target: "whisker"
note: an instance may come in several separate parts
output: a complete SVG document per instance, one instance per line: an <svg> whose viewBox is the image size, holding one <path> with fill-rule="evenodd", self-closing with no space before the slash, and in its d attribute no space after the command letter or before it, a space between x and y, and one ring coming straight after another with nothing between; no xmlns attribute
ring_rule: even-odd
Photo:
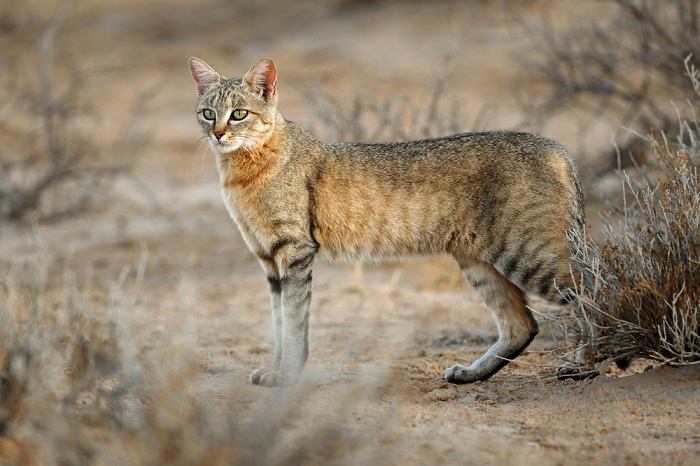
<svg viewBox="0 0 700 466"><path fill-rule="evenodd" d="M196 156L199 158L200 166L203 166L207 148L208 146L208 140L207 135L199 138L197 145Z"/></svg>

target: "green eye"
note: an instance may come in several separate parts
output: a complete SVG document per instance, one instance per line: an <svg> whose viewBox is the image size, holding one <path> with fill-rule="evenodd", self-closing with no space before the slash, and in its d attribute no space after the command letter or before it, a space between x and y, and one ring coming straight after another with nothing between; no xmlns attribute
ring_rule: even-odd
<svg viewBox="0 0 700 466"><path fill-rule="evenodd" d="M213 110L209 109L204 109L202 112L203 117L207 120L212 121L216 119L216 114Z"/></svg>
<svg viewBox="0 0 700 466"><path fill-rule="evenodd" d="M232 120L238 121L242 120L248 115L248 111L246 110L240 109L236 109L232 112L231 117Z"/></svg>

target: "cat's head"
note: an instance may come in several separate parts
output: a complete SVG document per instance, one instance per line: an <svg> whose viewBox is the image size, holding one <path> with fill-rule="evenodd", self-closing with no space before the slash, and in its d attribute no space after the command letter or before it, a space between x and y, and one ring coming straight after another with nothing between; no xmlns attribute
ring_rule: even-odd
<svg viewBox="0 0 700 466"><path fill-rule="evenodd" d="M189 59L192 76L195 81L199 98L197 105L197 119L213 148L221 153L233 152L240 148L250 150L259 147L266 141L273 130L276 119L277 93L276 94L277 74L275 65L271 58L265 58L257 62L242 78L225 78L203 61L195 57Z"/></svg>

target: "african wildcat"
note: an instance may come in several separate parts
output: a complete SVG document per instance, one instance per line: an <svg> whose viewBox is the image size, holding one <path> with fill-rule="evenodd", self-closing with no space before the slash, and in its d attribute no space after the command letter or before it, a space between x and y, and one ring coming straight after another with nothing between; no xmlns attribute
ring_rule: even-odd
<svg viewBox="0 0 700 466"><path fill-rule="evenodd" d="M424 140L390 144L320 143L299 125L284 119L277 109L277 70L271 58L262 59L241 78L226 79L197 57L188 60L198 89L197 120L216 151L224 201L249 248L257 256L267 276L272 302L275 342L274 366L255 370L250 377L253 384L276 386L295 380L307 360L309 315L313 263L316 257L337 260L357 260L446 253L453 256L468 279L493 312L500 338L480 359L468 366L456 365L444 370L443 378L451 382L466 383L489 378L525 349L538 332L537 323L526 306L525 291L558 301L571 282L568 230L582 230L584 222L583 200L575 167L563 147L553 141L530 134L513 132L478 132Z"/></svg>

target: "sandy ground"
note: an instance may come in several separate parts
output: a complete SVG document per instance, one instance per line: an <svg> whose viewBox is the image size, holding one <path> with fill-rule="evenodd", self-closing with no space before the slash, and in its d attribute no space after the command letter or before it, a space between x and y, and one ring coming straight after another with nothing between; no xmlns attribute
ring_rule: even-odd
<svg viewBox="0 0 700 466"><path fill-rule="evenodd" d="M270 320L266 281L221 204L212 155L196 144L200 135L191 111L196 97L184 59L193 53L231 73L242 72L260 56L273 55L280 69L281 110L292 119L311 122L301 89L314 78L346 94L372 76L415 90L435 74L429 65L448 52L462 55L454 78L460 99L476 110L484 103L497 104L499 111L492 127L515 124L515 106L502 91L512 83L520 41L492 9L457 3L392 3L377 8L354 6L340 13L305 2L293 10L266 15L264 6L230 7L225 3L152 2L145 6L134 0L117 9L108 2L81 4L62 39L69 48L81 43L81 57L97 66L128 62L91 89L105 107L114 106L115 125L123 113L123 101L140 87L162 81L151 113L153 143L135 167L134 177L120 180L106 200L84 215L54 224L0 226L0 262L5 266L33 258L37 251L78 271L91 270L98 289L112 283L124 267L131 267L148 251L146 278L137 295L144 312L138 324L155 333L152 345L158 346L158 335L187 333L201 358L202 401L225 409L233 392L253 406L267 401L274 391L249 385L248 374L271 358ZM624 373L612 372L593 381L556 381L552 377L556 360L545 351L554 345L546 328L525 354L487 382L455 387L440 380L441 370L456 362L469 362L485 352L497 332L488 312L448 257L364 266L320 264L315 271L306 397L330 400L341 387L360 382L376 388L373 396L342 420L356 429L375 422L389 424L383 443L387 450L400 448L403 464L694 464L700 456L700 369L648 368L642 360ZM555 123L547 135L576 142L567 127L574 120ZM252 34L245 15L252 15L257 24ZM284 35L274 33L284 25Z"/></svg>

